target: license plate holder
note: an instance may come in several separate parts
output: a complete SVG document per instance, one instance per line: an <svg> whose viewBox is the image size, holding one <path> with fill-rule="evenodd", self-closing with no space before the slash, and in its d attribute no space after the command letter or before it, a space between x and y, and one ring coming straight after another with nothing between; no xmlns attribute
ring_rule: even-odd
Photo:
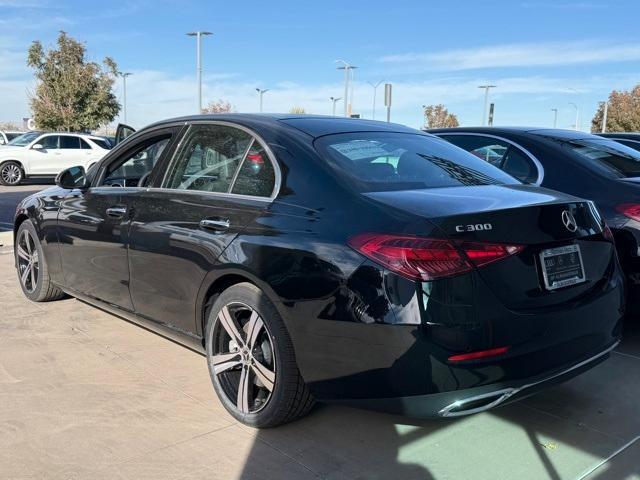
<svg viewBox="0 0 640 480"><path fill-rule="evenodd" d="M539 254L545 288L548 290L553 290L585 282L586 280L580 247L576 244L542 250Z"/></svg>

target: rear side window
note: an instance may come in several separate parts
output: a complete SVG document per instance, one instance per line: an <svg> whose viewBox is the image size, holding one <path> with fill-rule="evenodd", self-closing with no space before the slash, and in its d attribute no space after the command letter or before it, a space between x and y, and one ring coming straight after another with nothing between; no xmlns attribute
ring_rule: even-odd
<svg viewBox="0 0 640 480"><path fill-rule="evenodd" d="M60 136L60 148L63 149L79 149L81 148L80 144L80 140L78 137L70 136Z"/></svg>
<svg viewBox="0 0 640 480"><path fill-rule="evenodd" d="M233 180L240 165L253 141L252 136L240 129L222 125L193 125L189 131L166 183L165 188L225 193L229 191Z"/></svg>
<svg viewBox="0 0 640 480"><path fill-rule="evenodd" d="M271 196L275 185L275 174L273 166L265 150L255 139L244 159L231 192L237 194L265 197Z"/></svg>
<svg viewBox="0 0 640 480"><path fill-rule="evenodd" d="M485 161L456 147L441 139L427 135L385 132L354 132L320 137L315 143L316 149L340 176L350 181L356 190L363 192L389 190L400 190L499 184L518 184L518 181Z"/></svg>
<svg viewBox="0 0 640 480"><path fill-rule="evenodd" d="M107 150L111 149L111 145L105 140L92 138L91 141L101 148L103 149L107 149Z"/></svg>

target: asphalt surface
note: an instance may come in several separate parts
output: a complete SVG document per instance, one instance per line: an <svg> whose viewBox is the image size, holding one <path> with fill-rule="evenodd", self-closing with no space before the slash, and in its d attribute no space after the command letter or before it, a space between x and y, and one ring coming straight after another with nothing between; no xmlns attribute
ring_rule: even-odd
<svg viewBox="0 0 640 480"><path fill-rule="evenodd" d="M225 411L213 392L204 358L159 336L74 299L35 304L23 297L14 271L11 245L0 248L0 479L195 479L394 479L555 479L640 479L640 319L628 319L624 341L605 362L576 378L514 404L458 420L420 420L329 405L318 405L308 417L284 427L258 431L239 424Z"/></svg>
<svg viewBox="0 0 640 480"><path fill-rule="evenodd" d="M13 187L9 187L0 185L0 232L12 230L13 226L13 220L16 207L22 199L36 192L49 187L53 185L53 181L44 182L46 181L39 180L38 182L30 182Z"/></svg>

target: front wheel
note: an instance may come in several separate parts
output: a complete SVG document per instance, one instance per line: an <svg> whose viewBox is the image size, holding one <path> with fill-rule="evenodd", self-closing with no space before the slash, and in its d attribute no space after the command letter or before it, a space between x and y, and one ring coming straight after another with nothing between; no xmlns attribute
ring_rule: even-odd
<svg viewBox="0 0 640 480"><path fill-rule="evenodd" d="M0 165L0 184L7 186L15 186L20 184L24 176L22 168L20 164L11 160Z"/></svg>
<svg viewBox="0 0 640 480"><path fill-rule="evenodd" d="M273 427L292 421L306 414L313 405L314 401L298 370L291 341L278 311L260 289L249 283L240 283L230 287L219 296L210 310L206 331L206 346L209 371L215 391L226 409L238 420L247 425L260 428Z"/></svg>
<svg viewBox="0 0 640 480"><path fill-rule="evenodd" d="M21 288L26 297L35 302L42 302L56 300L64 297L64 293L52 283L49 276L48 267L35 227L30 220L25 220L19 227L16 237L16 242L14 248L17 271Z"/></svg>

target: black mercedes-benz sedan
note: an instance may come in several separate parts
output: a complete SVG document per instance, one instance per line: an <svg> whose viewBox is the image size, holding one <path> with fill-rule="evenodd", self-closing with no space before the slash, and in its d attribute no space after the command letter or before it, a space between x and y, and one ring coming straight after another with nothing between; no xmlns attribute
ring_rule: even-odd
<svg viewBox="0 0 640 480"><path fill-rule="evenodd" d="M640 152L613 139L571 130L513 127L467 127L463 128L429 130L434 134L443 138L485 160L527 184L539 185L594 201L613 233L623 269L627 275L629 290L629 308L640 312Z"/></svg>
<svg viewBox="0 0 640 480"><path fill-rule="evenodd" d="M54 300L67 293L205 353L216 393L227 410L242 423L258 427L275 426L304 415L316 400L335 401L418 416L452 417L482 411L577 374L605 359L620 339L625 290L610 233L592 202L523 183L438 137L397 125L332 117L229 114L180 118L154 124L120 142L90 173L77 166L59 174L57 186L28 197L18 207L15 219L15 261L23 293L34 301Z"/></svg>

